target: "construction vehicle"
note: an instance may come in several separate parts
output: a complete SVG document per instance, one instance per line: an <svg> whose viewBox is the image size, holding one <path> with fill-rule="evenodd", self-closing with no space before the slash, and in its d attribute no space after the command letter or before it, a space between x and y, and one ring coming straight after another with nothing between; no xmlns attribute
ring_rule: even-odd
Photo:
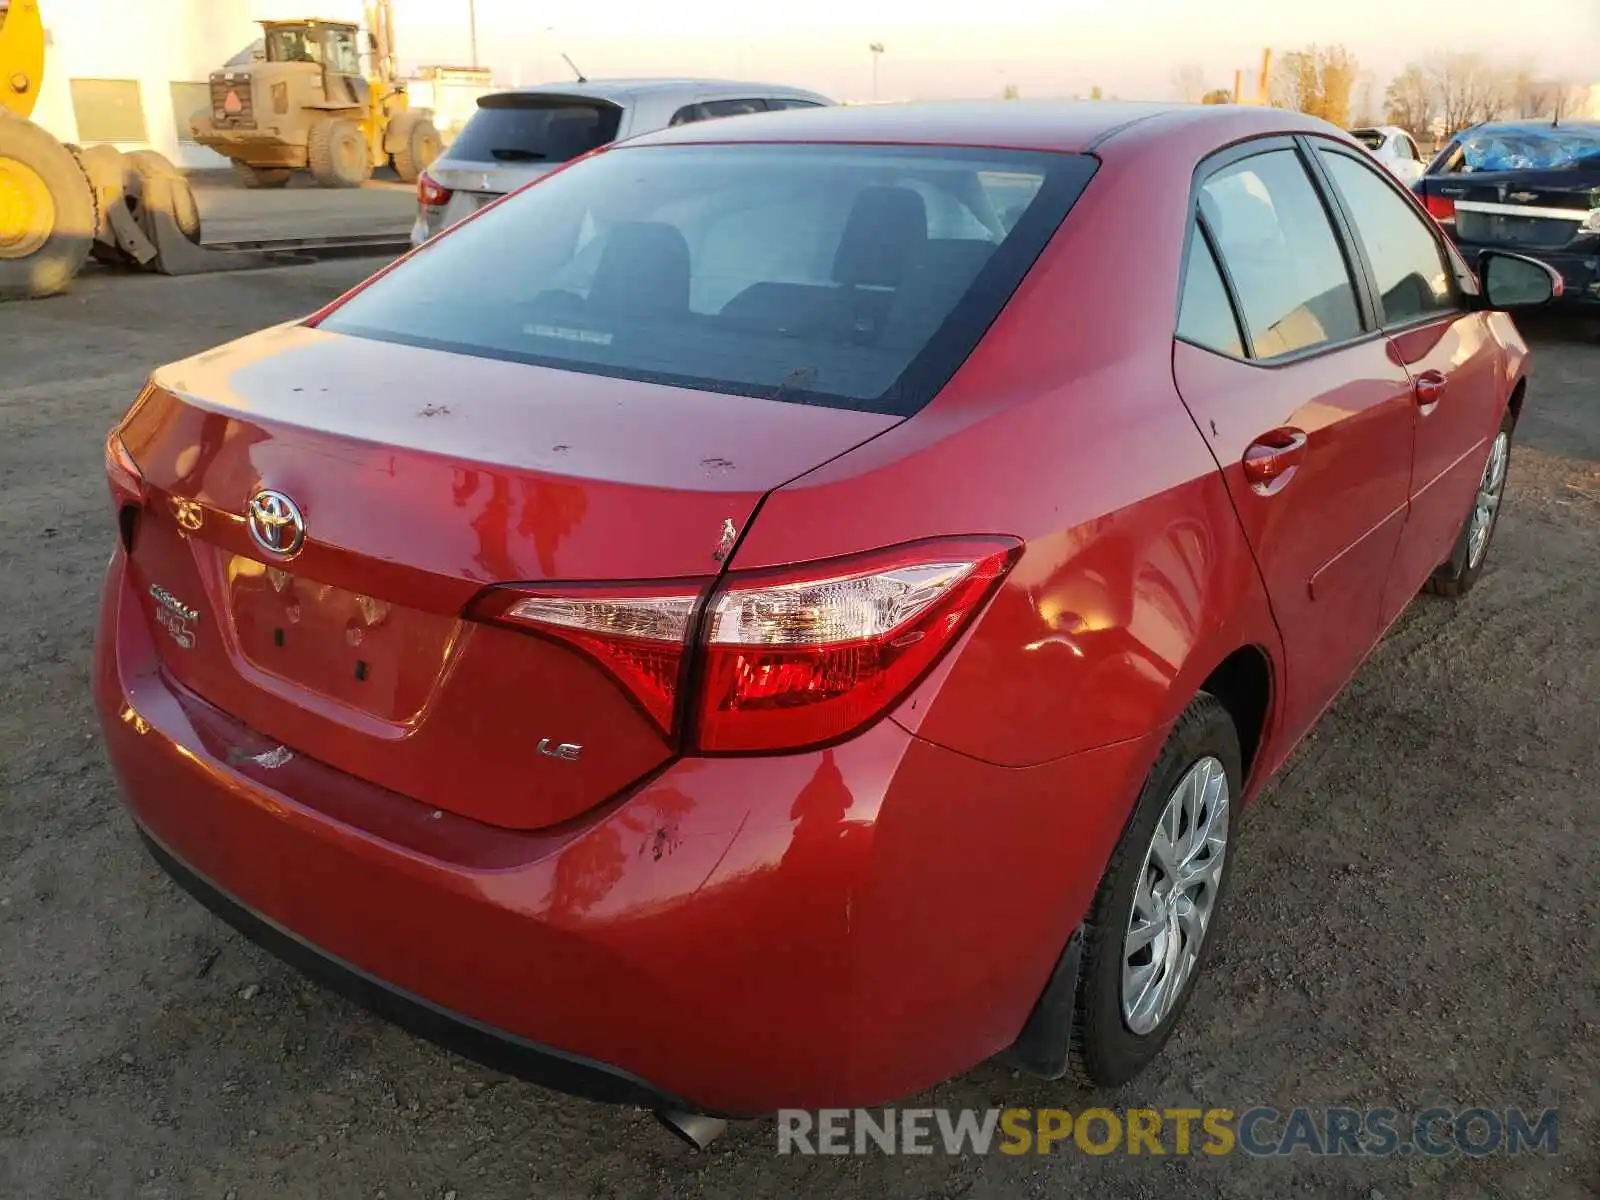
<svg viewBox="0 0 1600 1200"><path fill-rule="evenodd" d="M390 0L374 0L365 7L370 69L363 71L359 26L343 21L317 18L288 21L263 21L263 60L220 70L210 76L210 108L193 114L189 122L197 142L229 158L242 181L250 187L284 187L295 169L305 169L324 187L358 187L376 168L391 164L402 181L412 183L439 153L440 140L427 109L412 109L396 64Z"/></svg>
<svg viewBox="0 0 1600 1200"><path fill-rule="evenodd" d="M151 150L123 154L108 145L84 149L64 144L29 119L37 103L45 67L45 37L37 0L0 0L0 300L47 296L65 290L92 252L99 260L177 274L197 268L200 217L187 181L167 159Z"/></svg>

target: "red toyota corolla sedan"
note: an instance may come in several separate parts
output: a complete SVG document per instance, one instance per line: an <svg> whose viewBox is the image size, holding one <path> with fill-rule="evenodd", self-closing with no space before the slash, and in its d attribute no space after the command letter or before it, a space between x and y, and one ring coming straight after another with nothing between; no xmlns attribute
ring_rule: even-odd
<svg viewBox="0 0 1600 1200"><path fill-rule="evenodd" d="M683 127L600 152L481 212L322 311L157 371L106 447L119 536L105 586L94 679L111 759L136 825L165 869L249 934L405 1023L483 1060L562 1089L683 1115L887 1102L997 1055L1037 1073L1125 1081L1157 1053L1186 1005L1226 894L1238 817L1418 590L1462 594L1482 572L1525 388L1527 349L1502 309L1550 299L1549 268L1503 253L1469 265L1382 166L1333 127L1274 109L1016 104L812 110Z"/></svg>

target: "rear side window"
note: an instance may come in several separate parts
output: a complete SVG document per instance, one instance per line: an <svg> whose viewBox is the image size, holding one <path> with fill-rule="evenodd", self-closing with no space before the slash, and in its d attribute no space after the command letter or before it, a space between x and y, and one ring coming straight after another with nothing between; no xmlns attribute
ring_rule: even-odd
<svg viewBox="0 0 1600 1200"><path fill-rule="evenodd" d="M1373 271L1386 324L1404 323L1458 308L1452 279L1440 246L1421 218L1382 178L1364 164L1336 151L1318 151L1346 207Z"/></svg>
<svg viewBox="0 0 1600 1200"><path fill-rule="evenodd" d="M769 398L908 415L928 401L972 350L1086 185L1095 167L1089 156L931 147L679 145L616 150L554 175L444 236L353 297L321 323L327 330L565 369ZM1009 189L1029 199L1010 225L997 213L984 179L993 173L1034 182Z"/></svg>
<svg viewBox="0 0 1600 1200"><path fill-rule="evenodd" d="M774 110L820 107L823 106L815 101L791 98L779 98L769 97L766 101L768 108Z"/></svg>
<svg viewBox="0 0 1600 1200"><path fill-rule="evenodd" d="M1362 329L1355 287L1327 214L1297 153L1287 149L1263 153L1236 162L1209 177L1202 186L1199 205L1234 285L1254 357L1272 358L1354 338Z"/></svg>
<svg viewBox="0 0 1600 1200"><path fill-rule="evenodd" d="M486 97L449 148L449 158L480 162L518 163L537 162L565 162L616 139L622 109L607 103L588 103L581 100L516 93Z"/></svg>
<svg viewBox="0 0 1600 1200"><path fill-rule="evenodd" d="M704 119L743 115L767 111L767 103L759 99L727 99L707 101L701 105Z"/></svg>
<svg viewBox="0 0 1600 1200"><path fill-rule="evenodd" d="M1245 356L1238 324L1222 278L1209 245L1199 229L1195 229L1191 235L1177 330L1179 337L1198 346L1238 357Z"/></svg>

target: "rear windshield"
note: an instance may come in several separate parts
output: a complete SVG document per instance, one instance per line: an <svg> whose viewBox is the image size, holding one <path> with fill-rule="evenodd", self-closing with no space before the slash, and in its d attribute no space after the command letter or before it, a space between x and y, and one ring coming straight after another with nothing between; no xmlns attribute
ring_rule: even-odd
<svg viewBox="0 0 1600 1200"><path fill-rule="evenodd" d="M1084 155L932 148L739 144L619 149L547 178L437 240L353 297L321 323L328 330L481 356L724 392L899 414L915 412L948 380L1004 305L1091 177L1096 161Z"/></svg>
<svg viewBox="0 0 1600 1200"><path fill-rule="evenodd" d="M1485 128L1466 132L1446 155L1440 169L1447 173L1527 170L1600 169L1600 126L1557 126L1539 124Z"/></svg>
<svg viewBox="0 0 1600 1200"><path fill-rule="evenodd" d="M1385 135L1376 130L1368 129L1351 130L1351 136L1369 150L1374 151L1381 149L1385 141Z"/></svg>
<svg viewBox="0 0 1600 1200"><path fill-rule="evenodd" d="M486 97L449 148L449 158L479 162L518 163L534 162L562 163L612 141L618 132L621 110L611 104L589 103L565 98L518 95Z"/></svg>

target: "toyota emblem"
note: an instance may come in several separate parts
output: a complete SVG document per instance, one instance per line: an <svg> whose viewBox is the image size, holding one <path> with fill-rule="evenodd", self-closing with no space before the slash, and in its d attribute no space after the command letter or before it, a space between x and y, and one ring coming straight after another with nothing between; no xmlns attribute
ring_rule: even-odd
<svg viewBox="0 0 1600 1200"><path fill-rule="evenodd" d="M248 503L246 516L250 534L256 545L269 554L279 558L292 557L302 548L305 536L304 520L297 506L287 495L275 490L263 490L256 493Z"/></svg>

